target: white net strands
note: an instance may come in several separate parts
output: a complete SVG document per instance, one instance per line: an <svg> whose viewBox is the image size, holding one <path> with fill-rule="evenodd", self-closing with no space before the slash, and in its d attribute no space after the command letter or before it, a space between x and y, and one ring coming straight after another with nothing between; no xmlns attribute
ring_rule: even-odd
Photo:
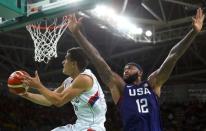
<svg viewBox="0 0 206 131"><path fill-rule="evenodd" d="M29 31L32 38L34 42L35 52L34 50L34 55L35 61L39 62L43 62L48 63L51 58L54 57L56 58L57 56L57 44L60 38L66 29L67 29L69 22L68 16L64 16L60 18L55 18L43 19L34 23L27 25L26 28Z"/></svg>

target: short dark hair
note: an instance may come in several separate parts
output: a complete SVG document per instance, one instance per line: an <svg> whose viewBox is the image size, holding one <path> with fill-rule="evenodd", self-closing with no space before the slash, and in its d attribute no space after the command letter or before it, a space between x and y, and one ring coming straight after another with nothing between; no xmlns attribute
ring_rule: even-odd
<svg viewBox="0 0 206 131"><path fill-rule="evenodd" d="M143 71L142 67L138 64L134 62L130 62L125 65L125 66L129 65L136 66L142 73Z"/></svg>
<svg viewBox="0 0 206 131"><path fill-rule="evenodd" d="M70 49L69 48L67 52L67 56L68 56L70 57L72 61L76 61L77 63L78 68L81 72L82 71L88 66L89 62L88 58L87 57L82 48L78 47L74 47Z"/></svg>

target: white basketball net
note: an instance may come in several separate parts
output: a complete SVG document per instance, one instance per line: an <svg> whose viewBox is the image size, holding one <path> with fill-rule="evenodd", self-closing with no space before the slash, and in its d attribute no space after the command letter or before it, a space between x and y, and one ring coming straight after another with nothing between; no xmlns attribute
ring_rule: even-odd
<svg viewBox="0 0 206 131"><path fill-rule="evenodd" d="M32 24L26 26L26 29L29 31L32 38L34 42L35 51L35 55L34 57L37 62L42 62L48 63L51 58L54 57L56 58L57 56L57 43L62 35L66 29L69 23L69 21L68 16L63 16L61 19L57 18L53 18L45 19L38 21Z"/></svg>

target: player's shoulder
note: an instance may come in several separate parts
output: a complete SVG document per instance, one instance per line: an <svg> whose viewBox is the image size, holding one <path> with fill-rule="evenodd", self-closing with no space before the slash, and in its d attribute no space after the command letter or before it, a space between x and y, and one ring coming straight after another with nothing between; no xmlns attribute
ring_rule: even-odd
<svg viewBox="0 0 206 131"><path fill-rule="evenodd" d="M93 73L91 69L86 68L84 71L83 70L81 74L89 73Z"/></svg>
<svg viewBox="0 0 206 131"><path fill-rule="evenodd" d="M96 76L94 74L90 69L86 69L79 74L81 75L86 75L92 78Z"/></svg>
<svg viewBox="0 0 206 131"><path fill-rule="evenodd" d="M72 84L72 85L76 85L78 88L78 86L81 87L91 87L93 84L93 80L91 76L83 74L79 74L74 80Z"/></svg>
<svg viewBox="0 0 206 131"><path fill-rule="evenodd" d="M62 84L67 83L72 83L73 79L74 78L69 77L65 79Z"/></svg>
<svg viewBox="0 0 206 131"><path fill-rule="evenodd" d="M95 76L91 70L89 69L85 69L84 71L80 73L79 77L84 80L93 80L93 79Z"/></svg>

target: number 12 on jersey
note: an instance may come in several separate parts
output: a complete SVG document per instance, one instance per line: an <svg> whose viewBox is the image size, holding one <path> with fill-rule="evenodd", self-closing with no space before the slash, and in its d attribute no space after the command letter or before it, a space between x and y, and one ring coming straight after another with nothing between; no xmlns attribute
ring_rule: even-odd
<svg viewBox="0 0 206 131"><path fill-rule="evenodd" d="M137 99L136 101L138 109L138 112L141 113L149 113L148 104L148 103L146 98L141 98L143 99Z"/></svg>

